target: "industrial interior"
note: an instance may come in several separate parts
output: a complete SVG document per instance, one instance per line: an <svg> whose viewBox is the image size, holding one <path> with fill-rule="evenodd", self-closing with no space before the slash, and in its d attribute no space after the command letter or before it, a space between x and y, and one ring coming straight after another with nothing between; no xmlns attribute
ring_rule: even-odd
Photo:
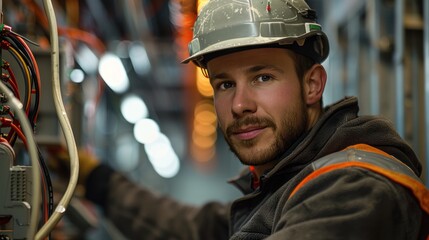
<svg viewBox="0 0 429 240"><path fill-rule="evenodd" d="M24 140L31 141L29 134L16 128L25 128L21 115L9 113L16 108L4 99L8 88L23 103L37 149L34 153L44 161L52 182L53 205L56 206L66 190L70 176L66 167L58 165L50 150L70 145L60 121L62 111L54 103L56 86L65 112L68 117L77 149L85 149L94 153L104 162L124 173L138 183L187 203L200 204L209 201L229 201L240 195L239 191L229 185L227 181L237 175L243 167L230 150L218 129L212 101L212 90L208 81L194 65L180 63L187 55L188 43L192 37L192 27L198 11L207 0L51 0L57 26L56 33L51 29L45 1L40 0L0 0L2 15L2 80L7 89L1 88L1 131L13 148L13 157L2 152L0 180L3 193L11 188L3 183L10 164L16 166L17 177L34 172L31 150L25 148ZM429 50L429 0L307 0L308 4L317 12L319 21L330 39L330 57L323 63L329 74L323 102L327 105L348 96L358 96L362 114L381 115L390 119L398 132L415 150L424 168L422 179L429 186ZM99 213L97 208L80 197L82 189L77 185L66 212L46 231L52 239L126 239ZM0 215L0 236L8 236L3 229L11 229L24 240L30 231L40 230L15 227ZM52 33L58 36L58 82L54 82L52 53L53 47ZM14 206L11 214L17 214L24 219L30 219L21 206ZM0 212L9 211L10 207L0 206ZM44 210L40 217L47 218Z"/></svg>

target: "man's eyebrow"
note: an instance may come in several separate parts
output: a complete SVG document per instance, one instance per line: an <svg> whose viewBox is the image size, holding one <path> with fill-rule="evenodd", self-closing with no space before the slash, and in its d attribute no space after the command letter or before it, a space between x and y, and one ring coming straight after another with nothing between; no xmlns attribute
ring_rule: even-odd
<svg viewBox="0 0 429 240"><path fill-rule="evenodd" d="M221 73L217 74L209 74L209 78L210 82L215 80L216 79L224 79L228 77L228 74L226 73Z"/></svg>
<svg viewBox="0 0 429 240"><path fill-rule="evenodd" d="M283 69L280 68L273 65L255 65L257 66L253 66L246 70L247 73L253 73L258 72L262 70L273 70L279 72L284 72Z"/></svg>
<svg viewBox="0 0 429 240"><path fill-rule="evenodd" d="M284 70L280 68L273 65L257 65L250 67L244 71L248 74L250 74L258 72L262 70L273 70L279 72L284 72ZM222 73L214 74L209 74L209 79L210 81L214 81L216 79L224 79L228 78L228 74L226 73L220 72Z"/></svg>

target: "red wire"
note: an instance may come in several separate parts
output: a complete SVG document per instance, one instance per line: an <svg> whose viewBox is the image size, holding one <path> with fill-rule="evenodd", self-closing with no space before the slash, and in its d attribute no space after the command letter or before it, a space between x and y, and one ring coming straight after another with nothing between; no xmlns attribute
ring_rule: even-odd
<svg viewBox="0 0 429 240"><path fill-rule="evenodd" d="M105 52L105 45L98 37L91 33L80 29L67 27L58 27L58 33L61 35L66 35L74 39L74 40L78 40L86 43L91 46L91 48L95 49L101 53ZM23 0L24 4L28 6L35 15L44 29L48 30L49 28L47 17L45 16L44 11L39 7L35 1L31 0Z"/></svg>
<svg viewBox="0 0 429 240"><path fill-rule="evenodd" d="M16 124L12 123L10 123L10 127L15 131L23 142L27 150L28 147L26 138L22 131Z"/></svg>
<svg viewBox="0 0 429 240"><path fill-rule="evenodd" d="M17 83L15 75L11 68L9 63L5 61L4 67L7 71L9 75L9 85L10 83L12 87L15 92L15 96L20 100L20 94L17 85Z"/></svg>
<svg viewBox="0 0 429 240"><path fill-rule="evenodd" d="M12 122L12 120L1 116L0 121L2 125L0 127L11 127L11 131L9 132L7 140L10 141L10 135L14 134L12 133L14 132L18 135L23 142L27 150L28 147L26 138L22 131L18 125Z"/></svg>
<svg viewBox="0 0 429 240"><path fill-rule="evenodd" d="M20 100L20 97L18 87L16 83L17 82L11 79L13 78L9 75L11 77L7 77L9 78L5 81L12 87L12 90L14 94L17 98L18 99Z"/></svg>

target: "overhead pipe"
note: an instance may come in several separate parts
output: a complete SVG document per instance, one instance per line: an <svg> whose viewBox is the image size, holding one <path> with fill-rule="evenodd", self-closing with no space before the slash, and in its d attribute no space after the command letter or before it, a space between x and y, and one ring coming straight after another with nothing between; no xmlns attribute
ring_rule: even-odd
<svg viewBox="0 0 429 240"><path fill-rule="evenodd" d="M371 40L370 55L371 64L370 66L371 70L370 75L370 91L371 107L370 105L371 114L378 115L380 112L380 102L379 98L380 94L380 78L379 73L380 57L379 42L380 40L381 4L380 0L368 0L367 3L368 4L367 8L370 9L371 19L370 35Z"/></svg>
<svg viewBox="0 0 429 240"><path fill-rule="evenodd" d="M404 13L404 0L396 0L395 3L395 48L394 59L396 95L396 113L395 117L396 123L396 129L400 136L404 137L404 74Z"/></svg>
<svg viewBox="0 0 429 240"><path fill-rule="evenodd" d="M425 150L426 148L425 157L425 164L426 176L425 183L429 188L429 24L423 24L424 30L423 32L424 36L424 68L425 90L424 94L425 104L425 128L426 132L425 137ZM427 23L429 22L429 1L423 1L424 7L424 22Z"/></svg>

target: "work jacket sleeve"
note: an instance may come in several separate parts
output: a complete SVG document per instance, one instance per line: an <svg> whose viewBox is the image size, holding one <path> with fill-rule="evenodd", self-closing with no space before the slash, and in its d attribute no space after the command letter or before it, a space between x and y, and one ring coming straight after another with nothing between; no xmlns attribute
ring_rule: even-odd
<svg viewBox="0 0 429 240"><path fill-rule="evenodd" d="M287 201L281 201L278 206L281 210L276 222L274 232L268 239L298 239L302 240L311 239L339 239L391 240L396 239L417 239L422 213L416 200L408 190L388 180L384 177L364 169L354 168L337 170L319 177L309 182Z"/></svg>
<svg viewBox="0 0 429 240"><path fill-rule="evenodd" d="M104 167L94 170L104 174L98 178L105 178L104 184L98 185L97 189L105 189L97 194L93 194L92 199L102 206L107 217L124 235L130 239L148 239L146 240L177 239L189 240L198 239L228 239L228 227L229 205L216 202L212 202L201 206L193 206L181 203L165 195L158 194L142 186L137 185L119 173L112 170L107 170ZM90 177L96 179L96 173ZM96 191L95 186L90 187ZM104 199L99 197L104 195Z"/></svg>

